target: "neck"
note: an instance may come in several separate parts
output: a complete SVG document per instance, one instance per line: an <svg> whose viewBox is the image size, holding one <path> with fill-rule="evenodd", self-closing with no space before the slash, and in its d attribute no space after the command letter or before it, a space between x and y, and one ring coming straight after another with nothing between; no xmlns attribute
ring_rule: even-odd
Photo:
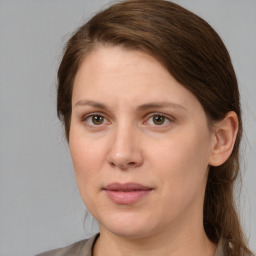
<svg viewBox="0 0 256 256"><path fill-rule="evenodd" d="M187 232L184 232L179 228L180 231L172 232L163 232L146 237L124 237L116 235L111 233L106 230L102 229L100 236L97 241L94 248L93 256L131 256L129 255L138 256L151 256L155 255L168 256L188 256L192 255L197 256L213 256L216 248L216 245L211 242L207 237L204 231L203 226L200 230L196 230L187 228Z"/></svg>

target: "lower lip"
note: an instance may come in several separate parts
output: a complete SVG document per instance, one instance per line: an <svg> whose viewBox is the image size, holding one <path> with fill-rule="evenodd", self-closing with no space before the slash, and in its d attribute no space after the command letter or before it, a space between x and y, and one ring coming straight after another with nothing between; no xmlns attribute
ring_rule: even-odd
<svg viewBox="0 0 256 256"><path fill-rule="evenodd" d="M105 190L108 196L113 202L117 204L128 205L133 204L150 193L152 191L150 190L146 190L128 191L119 191L109 190Z"/></svg>

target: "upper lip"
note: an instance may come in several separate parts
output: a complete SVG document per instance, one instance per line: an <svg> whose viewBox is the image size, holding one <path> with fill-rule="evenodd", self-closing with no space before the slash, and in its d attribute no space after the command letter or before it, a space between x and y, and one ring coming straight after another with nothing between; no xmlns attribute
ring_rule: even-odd
<svg viewBox="0 0 256 256"><path fill-rule="evenodd" d="M142 185L137 183L111 183L104 187L104 190L119 191L129 191L146 190L152 190L152 188L147 186Z"/></svg>

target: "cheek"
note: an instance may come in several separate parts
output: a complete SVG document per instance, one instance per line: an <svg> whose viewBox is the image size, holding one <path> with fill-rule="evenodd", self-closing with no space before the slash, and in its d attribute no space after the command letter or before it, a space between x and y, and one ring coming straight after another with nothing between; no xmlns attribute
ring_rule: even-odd
<svg viewBox="0 0 256 256"><path fill-rule="evenodd" d="M94 175L101 169L100 166L102 163L102 158L104 157L104 153L102 149L99 144L94 143L89 140L82 138L78 139L70 140L70 150L74 168L75 173L79 177L85 176L89 177Z"/></svg>
<svg viewBox="0 0 256 256"><path fill-rule="evenodd" d="M75 174L77 186L81 197L88 210L91 212L96 212L94 201L94 198L98 195L96 194L101 190L97 181L100 179L101 171L100 173L101 168L100 166L101 162L99 158L101 154L100 155L100 150L97 146L82 138L78 139L73 137L70 141L70 150L73 163L73 166Z"/></svg>
<svg viewBox="0 0 256 256"><path fill-rule="evenodd" d="M204 190L207 176L207 170L210 144L208 133L197 133L192 131L188 134L182 132L182 136L175 135L175 137L169 139L162 143L161 147L154 147L151 153L152 155L151 159L155 158L155 162L150 162L156 172L156 176L160 179L162 192L165 196L166 202L173 210L173 205L175 205L177 210L186 205L198 195L202 198L204 194Z"/></svg>
<svg viewBox="0 0 256 256"><path fill-rule="evenodd" d="M210 134L205 131L200 132L190 129L187 133L182 131L172 134L168 137L164 138L160 141L156 141L154 147L153 145L146 147L150 150L148 152L151 156L148 157L148 159L153 159L159 164L170 168L171 170L174 169L176 170L178 174L183 172L190 173L192 169L198 169L200 172L200 166L207 166L208 164L210 152ZM189 165L190 170L186 169Z"/></svg>
<svg viewBox="0 0 256 256"><path fill-rule="evenodd" d="M92 185L97 184L96 182L101 174L102 166L104 162L105 155L104 148L102 145L103 141L97 140L93 139L88 136L85 136L84 132L81 132L79 128L74 127L70 132L70 136L69 145L75 173L77 182L78 188L83 199L93 190Z"/></svg>
<svg viewBox="0 0 256 256"><path fill-rule="evenodd" d="M104 154L103 149L105 148L101 145L105 142L85 131L85 129L81 123L75 120L73 121L71 120L70 134L69 141L69 146L74 167L75 172L79 175L83 173L89 175L95 168L95 166L101 162L100 159Z"/></svg>

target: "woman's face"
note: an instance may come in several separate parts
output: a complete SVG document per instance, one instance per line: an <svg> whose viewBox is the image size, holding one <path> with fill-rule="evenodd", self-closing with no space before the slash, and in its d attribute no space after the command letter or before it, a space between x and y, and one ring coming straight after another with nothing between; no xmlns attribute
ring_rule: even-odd
<svg viewBox="0 0 256 256"><path fill-rule="evenodd" d="M140 51L129 51L120 47L102 47L89 54L81 64L75 79L72 100L72 112L69 143L78 186L82 199L93 216L98 220L101 231L128 237L143 237L163 232L182 228L182 224L192 228L196 225L202 225L203 202L204 194L212 148L212 135L208 128L205 112L199 102L193 94L175 80L159 62L152 57Z"/></svg>

